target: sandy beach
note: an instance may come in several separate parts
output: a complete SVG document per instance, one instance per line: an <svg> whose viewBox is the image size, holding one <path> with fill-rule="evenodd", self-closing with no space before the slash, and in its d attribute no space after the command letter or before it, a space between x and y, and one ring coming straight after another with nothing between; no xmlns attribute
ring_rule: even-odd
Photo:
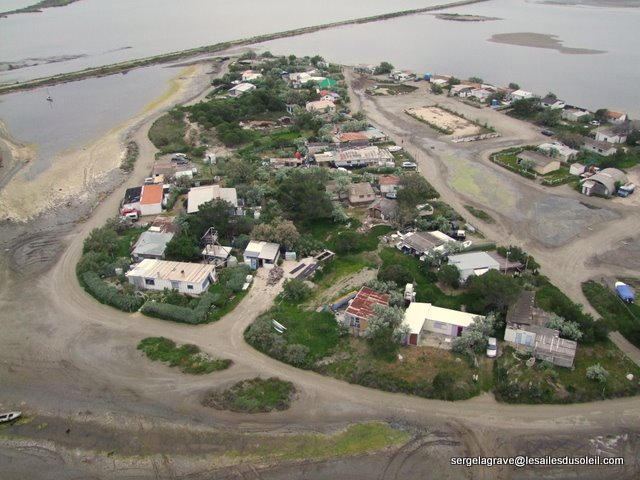
<svg viewBox="0 0 640 480"><path fill-rule="evenodd" d="M49 169L33 180L28 180L21 168L34 158L35 150L34 146L22 145L9 138L6 130L0 130L2 150L4 164L0 178L0 219L16 222L26 222L47 211L70 202L77 203L93 202L97 183L109 190L109 183L113 186L122 181L123 175L119 169L124 153L126 139L148 118L179 103L187 101L198 94L209 85L209 64L201 63L188 66L180 70L170 83L164 94L146 106L137 116L113 128L97 140L79 149L57 156ZM8 179L3 187L3 177Z"/></svg>

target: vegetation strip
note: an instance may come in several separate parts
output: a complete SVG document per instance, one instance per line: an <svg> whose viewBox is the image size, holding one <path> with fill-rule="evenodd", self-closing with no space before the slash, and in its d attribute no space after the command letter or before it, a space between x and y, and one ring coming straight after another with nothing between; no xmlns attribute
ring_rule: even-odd
<svg viewBox="0 0 640 480"><path fill-rule="evenodd" d="M75 81L96 76L105 76L128 71L135 68L171 62L200 55L219 52L230 48L248 45L315 32L331 28L379 21L431 11L484 2L489 0L465 0L440 5L366 17L289 30L277 33L267 34L190 49L102 66L88 68L80 71L72 72L0 86L0 95L16 91L36 88L43 86L51 86L61 83Z"/></svg>
<svg viewBox="0 0 640 480"><path fill-rule="evenodd" d="M32 5L22 8L17 9L10 11L4 12L0 12L0 18L6 17L10 15L24 13L39 13L45 8L58 7L62 7L78 1L80 0L42 0Z"/></svg>
<svg viewBox="0 0 640 480"><path fill-rule="evenodd" d="M202 352L198 346L191 344L184 344L179 346L173 341L164 337L148 337L139 342L137 348L140 350L151 360L156 361L168 362L170 367L179 367L183 373L196 374L205 374L226 369L231 366L232 361L228 359L215 359Z"/></svg>
<svg viewBox="0 0 640 480"><path fill-rule="evenodd" d="M274 377L266 379L256 378L239 382L228 389L220 392L210 392L203 400L204 405L220 410L229 410L241 413L252 413L269 412L273 410L279 411L288 409L296 391L292 383Z"/></svg>

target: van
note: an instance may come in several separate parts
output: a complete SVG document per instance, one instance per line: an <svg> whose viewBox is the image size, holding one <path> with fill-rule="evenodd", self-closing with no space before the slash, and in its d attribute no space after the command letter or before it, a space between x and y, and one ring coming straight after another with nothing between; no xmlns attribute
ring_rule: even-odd
<svg viewBox="0 0 640 480"><path fill-rule="evenodd" d="M129 212L125 214L124 213L124 217L129 219L133 222L137 222L139 218L138 213L136 212Z"/></svg>
<svg viewBox="0 0 640 480"><path fill-rule="evenodd" d="M149 185L154 183L154 178L152 177L148 177L144 179L144 184Z"/></svg>

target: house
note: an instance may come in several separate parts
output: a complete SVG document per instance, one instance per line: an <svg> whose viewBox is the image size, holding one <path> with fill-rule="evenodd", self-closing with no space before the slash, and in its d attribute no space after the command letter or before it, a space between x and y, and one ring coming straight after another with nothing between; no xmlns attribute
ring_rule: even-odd
<svg viewBox="0 0 640 480"><path fill-rule="evenodd" d="M245 250L243 255L245 264L249 265L251 269L256 269L260 267L272 268L276 265L280 255L280 246L279 244L262 241L254 241L250 241Z"/></svg>
<svg viewBox="0 0 640 480"><path fill-rule="evenodd" d="M156 215L162 213L163 189L163 185L157 184L152 184L142 186L142 193L140 201L140 211L142 216L151 215Z"/></svg>
<svg viewBox="0 0 640 480"><path fill-rule="evenodd" d="M341 98L340 95L334 92L330 92L326 90L324 90L320 92L320 100L327 100L332 101L335 103L339 102Z"/></svg>
<svg viewBox="0 0 640 480"><path fill-rule="evenodd" d="M195 187L190 189L188 193L188 202L187 213L194 213L199 211L200 205L215 199L221 199L226 201L232 205L237 214L238 202L236 188L224 188L217 185L207 185L209 186Z"/></svg>
<svg viewBox="0 0 640 480"><path fill-rule="evenodd" d="M353 149L341 150L334 152L335 156L333 162L336 167L362 167L378 165L384 165L388 162L393 162L394 158L388 149L380 148L376 146L369 146Z"/></svg>
<svg viewBox="0 0 640 480"><path fill-rule="evenodd" d="M262 73L252 70L247 70L243 72L241 76L242 82L249 82L258 80L262 78Z"/></svg>
<svg viewBox="0 0 640 480"><path fill-rule="evenodd" d="M228 94L232 97L238 97L246 93L257 89L256 85L249 83L241 83L229 89Z"/></svg>
<svg viewBox="0 0 640 480"><path fill-rule="evenodd" d="M482 88L475 88L466 95L469 97L474 98L483 103L487 101L490 96L496 93L496 89L492 89L484 87Z"/></svg>
<svg viewBox="0 0 640 480"><path fill-rule="evenodd" d="M577 345L575 341L559 338L559 331L544 326L549 319L549 315L535 307L535 291L523 291L515 303L510 306L507 314L504 340L510 344L518 351L532 354L537 359L549 361L556 365L569 368L573 366Z"/></svg>
<svg viewBox="0 0 640 480"><path fill-rule="evenodd" d="M374 305L388 306L390 295L378 292L368 287L362 287L358 293L350 303L345 312L343 324L349 328L352 334L359 335L363 335L367 328L367 322L374 316Z"/></svg>
<svg viewBox="0 0 640 480"><path fill-rule="evenodd" d="M534 98L537 96L530 92L522 90L519 89L512 92L508 95L510 101L524 100L527 99Z"/></svg>
<svg viewBox="0 0 640 480"><path fill-rule="evenodd" d="M425 255L429 255L436 249L444 245L448 242L453 242L454 240L447 235L439 231L432 231L430 232L410 232L403 236L400 241L396 244L396 248L406 253L420 256Z"/></svg>
<svg viewBox="0 0 640 480"><path fill-rule="evenodd" d="M372 75L375 74L377 67L376 65L369 65L361 64L354 67L354 71L359 73L363 73Z"/></svg>
<svg viewBox="0 0 640 480"><path fill-rule="evenodd" d="M448 264L456 267L460 272L461 281L465 282L470 276L475 275L479 276L490 270L501 270L501 263L486 252L472 252L470 253L457 254L449 256L448 260Z"/></svg>
<svg viewBox="0 0 640 480"><path fill-rule="evenodd" d="M483 319L484 317L470 313L453 310L434 306L429 303L412 302L404 313L403 325L407 325L409 332L404 342L410 345L419 345L424 334L436 334L451 338L459 337L463 332L467 328L478 319Z"/></svg>
<svg viewBox="0 0 640 480"><path fill-rule="evenodd" d="M125 192L121 208L121 214L134 211L140 212L140 201L142 193L142 186L128 188Z"/></svg>
<svg viewBox="0 0 640 480"><path fill-rule="evenodd" d="M369 126L364 132L365 135L373 142L385 142L389 140L387 135L375 127Z"/></svg>
<svg viewBox="0 0 640 480"><path fill-rule="evenodd" d="M472 90L474 90L474 87L462 84L457 84L459 85L453 85L449 90L449 96L452 96L467 97Z"/></svg>
<svg viewBox="0 0 640 480"><path fill-rule="evenodd" d="M175 290L181 293L199 295L206 291L210 284L216 280L214 265L168 261L153 259L145 259L126 273L129 283L133 284L137 289L162 291L166 289Z"/></svg>
<svg viewBox="0 0 640 480"><path fill-rule="evenodd" d="M585 138L584 143L581 148L586 151L596 153L605 157L610 156L616 153L617 149L616 145L608 142L596 141L589 138Z"/></svg>
<svg viewBox="0 0 640 480"><path fill-rule="evenodd" d="M577 162L570 165L569 173L572 175L578 176L582 175L585 171L586 167L585 166Z"/></svg>
<svg viewBox="0 0 640 480"><path fill-rule="evenodd" d="M174 237L174 233L169 233L149 231L145 231L140 236L134 246L132 252L132 256L136 262L138 262L144 259L163 259L167 243Z"/></svg>
<svg viewBox="0 0 640 480"><path fill-rule="evenodd" d="M529 150L525 150L517 155L517 162L519 166L523 162L532 162L534 171L541 175L544 175L560 168L560 161L551 157Z"/></svg>
<svg viewBox="0 0 640 480"><path fill-rule="evenodd" d="M375 193L371 185L367 182L357 183L351 184L349 188L348 198L350 205L359 205L371 203L375 200Z"/></svg>
<svg viewBox="0 0 640 480"><path fill-rule="evenodd" d="M563 109L566 105L564 101L558 99L554 96L546 96L548 97L544 97L541 101L541 105L543 108L547 108L552 110L559 109Z"/></svg>
<svg viewBox="0 0 640 480"><path fill-rule="evenodd" d="M548 156L555 158L561 161L566 163L570 162L575 159L575 158L579 152L559 142L555 142L551 143L546 143L538 145L537 149L542 152Z"/></svg>
<svg viewBox="0 0 640 480"><path fill-rule="evenodd" d="M626 184L628 181L626 174L620 170L613 168L605 168L597 173L581 181L582 185L582 194L589 196L594 194L601 195L614 195L617 189L615 184Z"/></svg>
<svg viewBox="0 0 640 480"><path fill-rule="evenodd" d="M597 131L595 139L596 141L607 142L614 144L622 144L626 142L627 138L627 133L618 133L611 129L603 129Z"/></svg>
<svg viewBox="0 0 640 480"><path fill-rule="evenodd" d="M390 72L389 77L390 78L399 82L410 80L415 78L415 74L409 71L392 70L394 71Z"/></svg>
<svg viewBox="0 0 640 480"><path fill-rule="evenodd" d="M391 175L386 176L382 176L378 178L379 185L380 191L383 194L389 193L397 191L400 185L400 180L401 180L399 176Z"/></svg>
<svg viewBox="0 0 640 480"><path fill-rule="evenodd" d="M193 178L193 174L197 172L197 168L192 163L188 162L182 165L168 160L159 160L154 163L152 171L152 177L154 177L154 181L162 177L165 179L169 180L173 178L179 178L185 176L189 178Z"/></svg>
<svg viewBox="0 0 640 480"><path fill-rule="evenodd" d="M335 105L333 101L327 100L319 100L317 101L307 102L305 107L308 112L329 113L335 113L336 109Z"/></svg>
<svg viewBox="0 0 640 480"><path fill-rule="evenodd" d="M152 232L171 233L177 233L177 225L174 223L175 217L157 216L154 220L148 230L148 231Z"/></svg>
<svg viewBox="0 0 640 480"><path fill-rule="evenodd" d="M270 167L276 169L280 169L290 167L292 168L301 166L303 162L303 158L291 157L285 158L270 158L269 163Z"/></svg>
<svg viewBox="0 0 640 480"><path fill-rule="evenodd" d="M616 124L623 124L627 119L627 115L621 112L609 111L607 111L605 115L606 120L611 123Z"/></svg>
<svg viewBox="0 0 640 480"><path fill-rule="evenodd" d="M368 210L368 214L371 218L378 219L383 221L392 222L394 221L397 215L398 208L398 204L396 201L385 198L379 198L370 206Z"/></svg>
<svg viewBox="0 0 640 480"><path fill-rule="evenodd" d="M371 142L368 135L363 132L344 132L337 135L333 138L334 142L342 144L346 144L346 146L351 147L368 146Z"/></svg>
<svg viewBox="0 0 640 480"><path fill-rule="evenodd" d="M568 121L575 122L579 122L581 118L582 118L591 114L587 111L582 110L574 108L565 108L561 114L561 118Z"/></svg>

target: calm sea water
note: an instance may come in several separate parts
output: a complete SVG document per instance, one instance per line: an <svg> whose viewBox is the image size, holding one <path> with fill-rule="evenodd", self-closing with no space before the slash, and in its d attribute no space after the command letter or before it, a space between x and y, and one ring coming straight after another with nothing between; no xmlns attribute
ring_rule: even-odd
<svg viewBox="0 0 640 480"><path fill-rule="evenodd" d="M546 4L528 0L493 0L489 2L449 10L454 13L467 13L501 18L497 21L466 23L440 20L429 14L416 15L387 21L339 28L261 44L259 48L282 54L312 55L317 53L332 61L350 64L390 61L396 66L420 72L449 73L462 78L479 76L492 83L503 86L515 80L523 88L542 94L552 91L568 102L594 109L602 107L624 111L640 119L640 97L636 90L640 83L639 8L612 8ZM240 0L233 2L186 0L179 2L168 0L83 0L66 7L49 9L40 14L23 14L0 20L0 61L74 54L87 55L75 60L4 72L0 80L34 77L275 31L378 13L443 3L439 0L426 1L406 0L391 3L386 0L352 1L327 0L321 4L307 0L267 2L259 0ZM41 156L49 158L69 148L77 148L132 117L166 89L167 81L178 71L158 66L133 71L128 74L61 85L50 89L55 103L46 103L46 89L0 96L0 117L18 140L38 144ZM488 41L493 34L519 32L557 35L567 47L598 49L607 53L593 55L567 55L554 50L499 44Z"/></svg>

